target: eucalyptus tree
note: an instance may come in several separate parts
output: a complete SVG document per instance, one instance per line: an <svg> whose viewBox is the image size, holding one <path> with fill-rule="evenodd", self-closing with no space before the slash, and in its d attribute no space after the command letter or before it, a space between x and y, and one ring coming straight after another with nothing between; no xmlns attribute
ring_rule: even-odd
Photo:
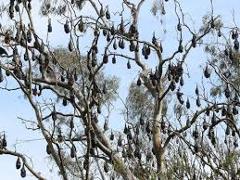
<svg viewBox="0 0 240 180"><path fill-rule="evenodd" d="M205 18L197 31L184 12L180 2L176 0L168 1L152 1L152 15L148 18L165 17L171 10L177 20L172 29L165 29L163 23L161 27L149 27L151 31L151 38L146 38L144 33L149 31L141 21L140 16L148 2L144 0L134 1L122 0L118 9L113 12L110 8L109 2L88 0L47 0L41 1L40 15L48 18L48 23L42 29L47 31L47 36L40 36L39 30L35 28L33 12L37 10L37 6L31 6L34 2L30 0L11 0L3 4L2 13L3 17L8 18L8 22L1 26L0 33L2 41L1 48L0 80L3 85L3 89L11 91L18 90L25 96L35 114L35 120L30 130L39 131L46 142L46 156L50 156L57 168L62 179L116 178L129 180L136 179L212 179L217 178L226 179L239 177L238 143L239 139L238 107L239 103L238 97L239 92L222 71L219 65L206 60L202 71L194 77L189 76L189 68L191 52L203 53L202 49L207 48L206 44L230 47L225 36L229 35L228 28L224 27L219 16L213 16L213 6L209 6L212 11ZM21 177L26 177L26 170L38 179L47 179L33 169L23 154L12 150L8 147L6 135L2 133L0 153L16 156L16 168L20 169ZM121 97L118 88L121 83L122 76L118 77L112 72L111 76L107 76L104 69L113 66L119 66L121 72L126 72L119 63L125 62L127 71L133 71L137 77L130 85L127 98ZM114 100L119 100L123 105L122 122L125 126L114 129L110 126L111 122L116 122L116 117L110 115L118 104ZM216 86L212 81L218 79L226 85L225 97L219 98L213 97L210 90ZM49 38L54 32L59 38L67 39L67 48L54 48ZM238 51L238 28L229 28L234 33L234 49L228 48L226 58L232 56L230 52ZM4 84L11 76L18 88L10 89ZM55 32L53 20L58 20L61 25L62 31ZM188 82L195 78L200 79L197 84ZM160 39L166 35L166 40ZM177 37L174 40L172 34Z"/></svg>

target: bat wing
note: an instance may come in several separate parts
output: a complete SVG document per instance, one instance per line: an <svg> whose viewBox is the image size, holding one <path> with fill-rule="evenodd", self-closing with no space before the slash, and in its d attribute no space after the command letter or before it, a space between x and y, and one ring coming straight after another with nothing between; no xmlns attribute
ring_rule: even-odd
<svg viewBox="0 0 240 180"><path fill-rule="evenodd" d="M8 55L8 53L7 52L4 48L0 47L0 55L5 55L3 54Z"/></svg>

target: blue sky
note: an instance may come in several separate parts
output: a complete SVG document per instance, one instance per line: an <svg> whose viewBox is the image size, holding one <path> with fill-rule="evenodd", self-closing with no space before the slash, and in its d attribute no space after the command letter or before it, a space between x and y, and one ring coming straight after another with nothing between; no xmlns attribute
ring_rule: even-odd
<svg viewBox="0 0 240 180"><path fill-rule="evenodd" d="M17 92L10 92L0 91L0 132L6 130L7 139L10 147L14 149L14 143L18 140L25 140L39 138L39 134L34 132L28 131L17 117L21 117L30 120L34 120L34 116L27 103L21 95ZM45 151L45 146L42 146L42 141L34 141L17 145L17 150L29 155L33 160L34 168L42 172L47 179L57 179L54 173L51 173L47 170L52 166L47 159ZM137 79L137 73L138 69L131 71L126 70L126 62L117 62L117 66L108 65L105 70L109 74L114 74L120 77L122 82L119 91L121 95L126 96L130 81ZM239 6L240 8L240 0L214 0L214 14L216 15L220 14L226 23L229 23L229 26L232 26L232 14L235 9L235 16L240 18ZM141 36L148 41L151 37L153 31L161 27L160 21L161 17L151 17L150 10L151 7L149 3L145 3L144 8L140 15ZM210 0L204 0L199 1L193 0L185 0L182 4L184 12L188 12L192 17L198 27L202 16L210 11ZM14 180L21 179L19 174L20 172L15 170L15 158L8 157L0 155L0 179L9 180ZM52 46L62 45L62 46L66 47L68 42L64 35L62 26L58 25L54 26L53 33L50 38ZM205 56L200 54L199 52L193 52L189 58L189 66L191 69L191 75L195 74L199 72L198 68ZM40 34L45 35L46 33L46 26L42 26L48 23L46 18L39 18L36 11L34 13L35 24ZM172 29L175 25L175 18L173 10L167 10L167 16L162 18L167 29ZM173 37L169 36L169 39L164 39L164 44L165 42L168 50L174 45L171 40L176 38L174 34ZM110 3L110 7L116 8L121 7L118 1L114 0L108 1L104 1ZM35 178L29 176L25 179L30 180ZM239 25L239 19L236 18L237 24ZM114 117L120 117L118 113ZM6 1L0 0L0 3ZM122 109L119 106L117 110ZM197 80L194 78L193 83ZM85 11L89 13L89 9ZM9 81L10 85L11 81Z"/></svg>

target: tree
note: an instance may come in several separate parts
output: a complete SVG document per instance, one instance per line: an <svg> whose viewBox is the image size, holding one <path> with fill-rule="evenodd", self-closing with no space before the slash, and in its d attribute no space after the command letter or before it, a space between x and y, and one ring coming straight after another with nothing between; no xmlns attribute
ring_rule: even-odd
<svg viewBox="0 0 240 180"><path fill-rule="evenodd" d="M41 2L41 15L48 18L48 23L45 28L47 32L47 37L41 37L34 25L32 14L38 7L32 6L32 0L11 0L9 4L6 3L2 10L14 27L9 24L2 26L0 33L3 39L1 50L0 79L2 84L11 77L17 85L17 89L1 88L9 91L20 90L31 106L36 118L30 130L39 131L46 142L46 156L50 157L56 166L62 179L92 179L96 177L127 180L138 179L230 179L239 178L239 162L238 143L240 134L238 120L239 90L222 69L220 61L205 61L206 65L203 69L203 80L196 85L188 84L188 66L190 53L197 50L199 54L203 48L214 57L219 57L233 59L231 53L238 54L238 29L229 27L225 28L219 16L214 16L212 3L212 12L203 18L203 23L197 32L186 17L179 1L154 1L152 9L153 16L167 16L167 10L174 10L177 21L175 26L171 33L177 34L177 38L168 42L160 40L160 30L152 29L152 36L150 40L143 37L139 16L145 3L145 0L140 0L135 3L125 0L121 0L122 6L117 12L112 12L107 3L103 1L82 0L64 1L58 0L53 2L46 0ZM107 76L103 68L115 65L121 67L119 61L126 63L126 69L133 71L138 77L135 81L131 83L126 101L118 92L119 80L116 76ZM0 153L16 156L16 168L21 170L21 176L26 177L26 169L34 176L39 179L46 179L31 167L23 154L12 150L8 147L6 135L2 133ZM62 23L61 27L68 39L67 49L61 48L53 48L48 38L54 31L53 20L58 18ZM122 116L124 127L115 129L109 126L110 122L117 119L109 115L116 110L117 104L114 100L119 100L124 106ZM216 98L212 92L216 89L216 85L212 82L215 78L226 85L224 98ZM228 30L234 35L234 50L227 40ZM89 38L86 45L82 46L80 41L85 37ZM229 47L223 57L221 45ZM219 48L219 52L214 52L209 45L214 45ZM94 11L93 16L84 12L85 8ZM171 43L173 49L167 50L167 43ZM186 88L195 90L188 92ZM239 70L229 63L235 70ZM215 38L214 42L208 39Z"/></svg>

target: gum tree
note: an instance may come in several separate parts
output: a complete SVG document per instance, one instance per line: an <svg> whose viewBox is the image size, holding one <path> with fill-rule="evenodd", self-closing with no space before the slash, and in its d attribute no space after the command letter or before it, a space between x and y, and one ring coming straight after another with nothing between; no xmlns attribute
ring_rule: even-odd
<svg viewBox="0 0 240 180"><path fill-rule="evenodd" d="M144 28L139 17L145 5L145 0L133 1L121 0L121 7L114 13L106 1L78 0L41 1L41 15L48 18L48 23L44 28L47 32L47 37L41 37L36 29L32 14L37 9L31 0L12 0L2 6L3 16L8 18L8 23L2 26L0 33L2 42L0 50L1 60L0 78L3 89L11 91L18 90L30 104L35 115L35 119L27 130L39 131L46 142L46 156L50 156L63 180L74 178L87 179L98 177L102 179L111 178L131 180L136 179L181 179L185 178L194 179L211 179L216 178L227 179L239 176L239 163L237 151L239 134L238 111L239 102L238 97L239 93L234 84L227 80L219 65L206 60L198 78L204 77L198 84L188 83L189 79L197 78L190 76L189 57L192 51L196 51L200 54L207 44L214 44L226 46L230 48L225 56L231 58L231 52L237 52L239 48L238 40L238 28L225 28L219 17L214 15L212 5L210 14L203 18L200 27L197 31L185 14L179 1L153 1L151 18L168 16L168 11L174 12L175 18L173 29L168 31L175 34L176 38L169 41L164 41L160 38L168 29L151 29L152 38L148 39L139 31L144 32ZM126 70L135 72L137 78L130 86L128 96L125 101L118 93L119 80L123 77L107 76L103 67L118 66L119 61L126 63ZM26 176L26 170L39 179L45 179L30 166L24 155L8 148L6 135L2 133L0 154L7 154L17 157L16 168L20 170L22 178ZM54 27L52 23L53 19L58 19L64 34L68 41L66 49L55 48L47 38L54 33ZM124 105L122 116L123 129L119 128L113 129L109 124L117 118L110 116L117 104L114 100L119 100ZM226 84L225 97L216 98L209 93L216 85L212 82L217 79ZM230 32L234 32L234 48L228 46L226 38ZM14 82L17 88L9 89L4 82L11 78ZM84 47L80 44L84 37L88 38ZM90 14L85 9L94 12ZM171 49L165 48L171 44Z"/></svg>

